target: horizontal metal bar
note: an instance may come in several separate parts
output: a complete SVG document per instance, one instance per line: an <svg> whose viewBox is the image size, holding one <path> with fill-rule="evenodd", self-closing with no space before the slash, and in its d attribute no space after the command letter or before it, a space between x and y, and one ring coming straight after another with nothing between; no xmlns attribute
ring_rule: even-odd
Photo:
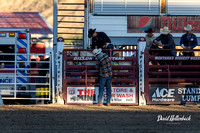
<svg viewBox="0 0 200 133"><path fill-rule="evenodd" d="M200 79L198 78L181 78L183 79L175 78L169 78L171 79L165 78L149 78L149 83L158 82L168 82L169 81L171 83L184 83L191 82L195 83L196 82L200 82Z"/></svg>
<svg viewBox="0 0 200 133"><path fill-rule="evenodd" d="M50 94L50 91L37 91L25 90L12 90L4 89L0 89L1 90L9 92L26 92L24 93L33 92L49 92Z"/></svg>
<svg viewBox="0 0 200 133"><path fill-rule="evenodd" d="M12 97L14 98L9 97L11 98L7 97L3 97L2 95L2 99L22 99L26 100L24 99L29 100L50 100L50 98L16 98Z"/></svg>
<svg viewBox="0 0 200 133"><path fill-rule="evenodd" d="M33 76L15 76L18 77L23 77L36 78L36 77L41 78L49 78L51 76L35 76L31 75ZM9 78L10 77L15 77L14 73L13 76L11 75L5 75L7 76L3 75L0 75L0 77Z"/></svg>
<svg viewBox="0 0 200 133"><path fill-rule="evenodd" d="M168 66L169 66L169 69L179 69L177 70L182 69L191 69L200 70L200 65L155 65L151 65L150 64L149 69L168 69Z"/></svg>
<svg viewBox="0 0 200 133"><path fill-rule="evenodd" d="M182 52L191 51L200 51L200 49L147 49L150 51L184 51Z"/></svg>
<svg viewBox="0 0 200 133"><path fill-rule="evenodd" d="M113 76L132 76L133 74L134 73L126 72L113 72ZM66 75L69 76L85 76L86 75L85 72L67 72ZM98 76L99 74L99 72L87 72L87 76Z"/></svg>
<svg viewBox="0 0 200 133"><path fill-rule="evenodd" d="M14 84L18 85L22 85L20 84L27 85L44 85L49 86L51 84L49 83L0 83L0 85L16 85Z"/></svg>
<svg viewBox="0 0 200 133"><path fill-rule="evenodd" d="M137 87L134 85L112 85L112 87ZM86 85L67 85L67 87L86 87ZM87 85L87 87L99 87L99 85ZM67 89L66 87L65 89Z"/></svg>
<svg viewBox="0 0 200 133"><path fill-rule="evenodd" d="M70 70L68 69L75 70L85 70L87 66L88 71L89 70L96 70L95 65L68 65L67 67L66 65L66 70ZM136 67L134 66L120 65L116 65L118 66L112 66L112 70L132 70Z"/></svg>
<svg viewBox="0 0 200 133"><path fill-rule="evenodd" d="M112 79L112 83L136 83L137 81L137 79ZM66 83L85 83L85 79L71 78L67 78L69 79L65 79L64 82L64 84L66 80ZM100 81L97 79L87 79L87 83L97 83Z"/></svg>
<svg viewBox="0 0 200 133"><path fill-rule="evenodd" d="M123 52L128 51L137 52L137 49L111 49L113 50L109 49L102 49L102 51L122 51ZM91 51L92 53L93 49L65 49L64 48L63 53L70 51Z"/></svg>
<svg viewBox="0 0 200 133"><path fill-rule="evenodd" d="M172 71L168 72L153 72L149 71L148 74L152 76L159 76L171 74L169 75L174 76L191 76L189 75L194 76L199 76L200 74L200 72L196 72L190 71L192 72L187 72L183 71L181 72L175 71L177 72Z"/></svg>
<svg viewBox="0 0 200 133"><path fill-rule="evenodd" d="M169 87L200 87L200 85L192 84L194 85L188 84L169 84ZM157 87L164 86L168 86L168 84L149 84L149 87Z"/></svg>

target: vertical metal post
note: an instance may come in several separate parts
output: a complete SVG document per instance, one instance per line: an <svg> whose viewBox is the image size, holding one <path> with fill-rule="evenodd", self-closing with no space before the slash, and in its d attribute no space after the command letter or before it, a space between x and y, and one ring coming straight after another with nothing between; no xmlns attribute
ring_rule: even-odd
<svg viewBox="0 0 200 133"><path fill-rule="evenodd" d="M50 70L48 71L50 71L49 84L49 99L51 95L50 96L51 92L50 88L52 88L52 103L55 103L55 92L54 77L54 65L51 64L54 64L54 59L53 61L54 57L53 51L51 51L49 57L50 55L50 61L49 59L50 62L49 63L50 67L49 65ZM52 81L52 85L51 83Z"/></svg>
<svg viewBox="0 0 200 133"><path fill-rule="evenodd" d="M53 50L52 57L53 55L52 60L52 66L53 64L52 69L52 79L53 77L52 82L52 102L54 103L55 101L54 102L55 98L55 92L53 92L54 91L55 91L56 80L55 79L56 70L53 69L57 68L55 66L54 59L55 49L57 49L57 8L58 0L54 0L54 7L53 22Z"/></svg>
<svg viewBox="0 0 200 133"><path fill-rule="evenodd" d="M84 26L83 39L83 44L84 44L83 48L86 49L87 49L87 44L88 40L87 42L88 34L87 36L88 31L87 33L88 29L88 2L89 4L88 0L85 0L84 14Z"/></svg>
<svg viewBox="0 0 200 133"><path fill-rule="evenodd" d="M53 44L56 45L57 43L57 8L58 0L54 0L54 8L53 21Z"/></svg>
<svg viewBox="0 0 200 133"><path fill-rule="evenodd" d="M146 44L146 39L142 37L140 39L139 37L138 44L138 56L139 72L139 88L138 93L139 91L138 95L139 99L139 105L146 105L146 100L144 94L144 79L145 81L144 76L144 52Z"/></svg>

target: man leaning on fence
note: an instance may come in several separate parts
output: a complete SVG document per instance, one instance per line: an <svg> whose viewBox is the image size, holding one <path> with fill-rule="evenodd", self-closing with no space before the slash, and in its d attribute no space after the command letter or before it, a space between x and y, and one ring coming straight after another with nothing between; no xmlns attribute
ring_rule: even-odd
<svg viewBox="0 0 200 133"><path fill-rule="evenodd" d="M103 105L103 95L104 87L106 87L107 101L107 106L110 106L111 93L111 89L112 73L111 62L109 57L106 53L102 53L102 49L101 48L99 49L95 49L94 48L93 53L97 58L97 66L96 64L98 71L99 69L99 89L98 104L96 105L101 106Z"/></svg>
<svg viewBox="0 0 200 133"><path fill-rule="evenodd" d="M96 29L89 29L88 33L88 37L91 38L92 36L92 42L91 49L95 49L95 47L99 48L103 48L104 45L109 45L111 42L110 38L103 32L96 32Z"/></svg>
<svg viewBox="0 0 200 133"><path fill-rule="evenodd" d="M173 36L169 33L172 32L167 28L169 27L163 27L165 28L161 28L160 31L161 34L152 42L156 44L159 46L163 47L163 49L175 49L175 44ZM162 51L162 55L168 56L173 55L174 52L168 51ZM161 43L158 42L160 41Z"/></svg>

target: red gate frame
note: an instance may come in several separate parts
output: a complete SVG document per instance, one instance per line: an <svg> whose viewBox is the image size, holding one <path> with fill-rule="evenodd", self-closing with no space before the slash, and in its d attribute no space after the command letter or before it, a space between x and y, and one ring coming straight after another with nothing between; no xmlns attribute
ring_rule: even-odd
<svg viewBox="0 0 200 133"><path fill-rule="evenodd" d="M66 70L70 68L71 69L76 69L74 70L81 69L85 69L85 71L81 73L79 72L71 72L72 76L86 76L87 78L88 74L90 76L99 74L96 72L88 72L87 74L87 69L93 69L96 67L94 66L89 65L91 66L85 65L79 66L73 65L75 66L67 66L67 61L75 61L73 60L75 56L66 56L68 51L85 51L92 52L92 50L90 49L84 50L86 49L64 49L62 53L63 57L63 88L62 95L64 99L65 103L65 104L72 105L90 104L92 103L67 103L67 87L99 87L95 85L87 85L87 82L93 83L97 83L99 79L76 79L76 83L78 81L78 82L85 83L85 85L67 85L68 82L72 83L75 81L72 79L67 79L66 76ZM132 72L136 72L131 74L130 72L113 72L113 77L117 75L118 76L131 76L131 75L136 78L134 79L112 79L112 82L119 83L134 83L134 85L112 85L112 87L135 87L136 89L136 102L134 103L126 103L122 104L120 103L118 104L114 103L111 105L138 105L138 54L137 50L132 50L128 49L124 50L120 49L121 50L109 50L110 52L111 53L115 51L121 51L121 52L125 51L129 51L136 52L136 56L132 57L124 57L124 60L122 61L134 61L131 63L135 62L135 66L119 66L121 65L116 66L112 65L112 69L121 70L125 69L132 70L134 71ZM94 56L93 58L93 62L95 60ZM107 50L102 50L105 51L109 51ZM111 61L112 63L112 59L111 57ZM122 60L118 60L116 61L120 61ZM80 60L75 60L78 61ZM86 58L85 56L84 58ZM83 61L82 59L81 61Z"/></svg>

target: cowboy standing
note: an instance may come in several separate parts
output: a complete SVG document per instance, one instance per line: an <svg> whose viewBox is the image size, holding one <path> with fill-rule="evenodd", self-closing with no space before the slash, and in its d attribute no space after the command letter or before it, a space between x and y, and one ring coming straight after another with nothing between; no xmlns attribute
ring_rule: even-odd
<svg viewBox="0 0 200 133"><path fill-rule="evenodd" d="M180 45L184 48L182 49L192 49L198 45L197 39L196 35L192 33L193 27L192 29L192 25L188 24L187 27L184 27L184 30L187 32L183 35L182 36L180 41ZM183 52L183 55L186 56L194 56L194 52Z"/></svg>
<svg viewBox="0 0 200 133"><path fill-rule="evenodd" d="M98 71L99 69L99 89L98 104L96 105L101 106L103 105L103 100L102 102L103 96L104 87L106 87L107 99L107 106L111 105L110 104L111 94L111 89L112 73L111 62L109 57L106 53L102 53L102 49L101 48L99 49L95 49L94 48L93 53L97 58L97 66L96 64Z"/></svg>
<svg viewBox="0 0 200 133"><path fill-rule="evenodd" d="M98 48L103 48L104 45L109 45L111 42L110 38L103 32L96 32L96 29L90 29L88 32L88 37L91 38L92 36L92 42L91 49L95 49L96 45L97 47Z"/></svg>

